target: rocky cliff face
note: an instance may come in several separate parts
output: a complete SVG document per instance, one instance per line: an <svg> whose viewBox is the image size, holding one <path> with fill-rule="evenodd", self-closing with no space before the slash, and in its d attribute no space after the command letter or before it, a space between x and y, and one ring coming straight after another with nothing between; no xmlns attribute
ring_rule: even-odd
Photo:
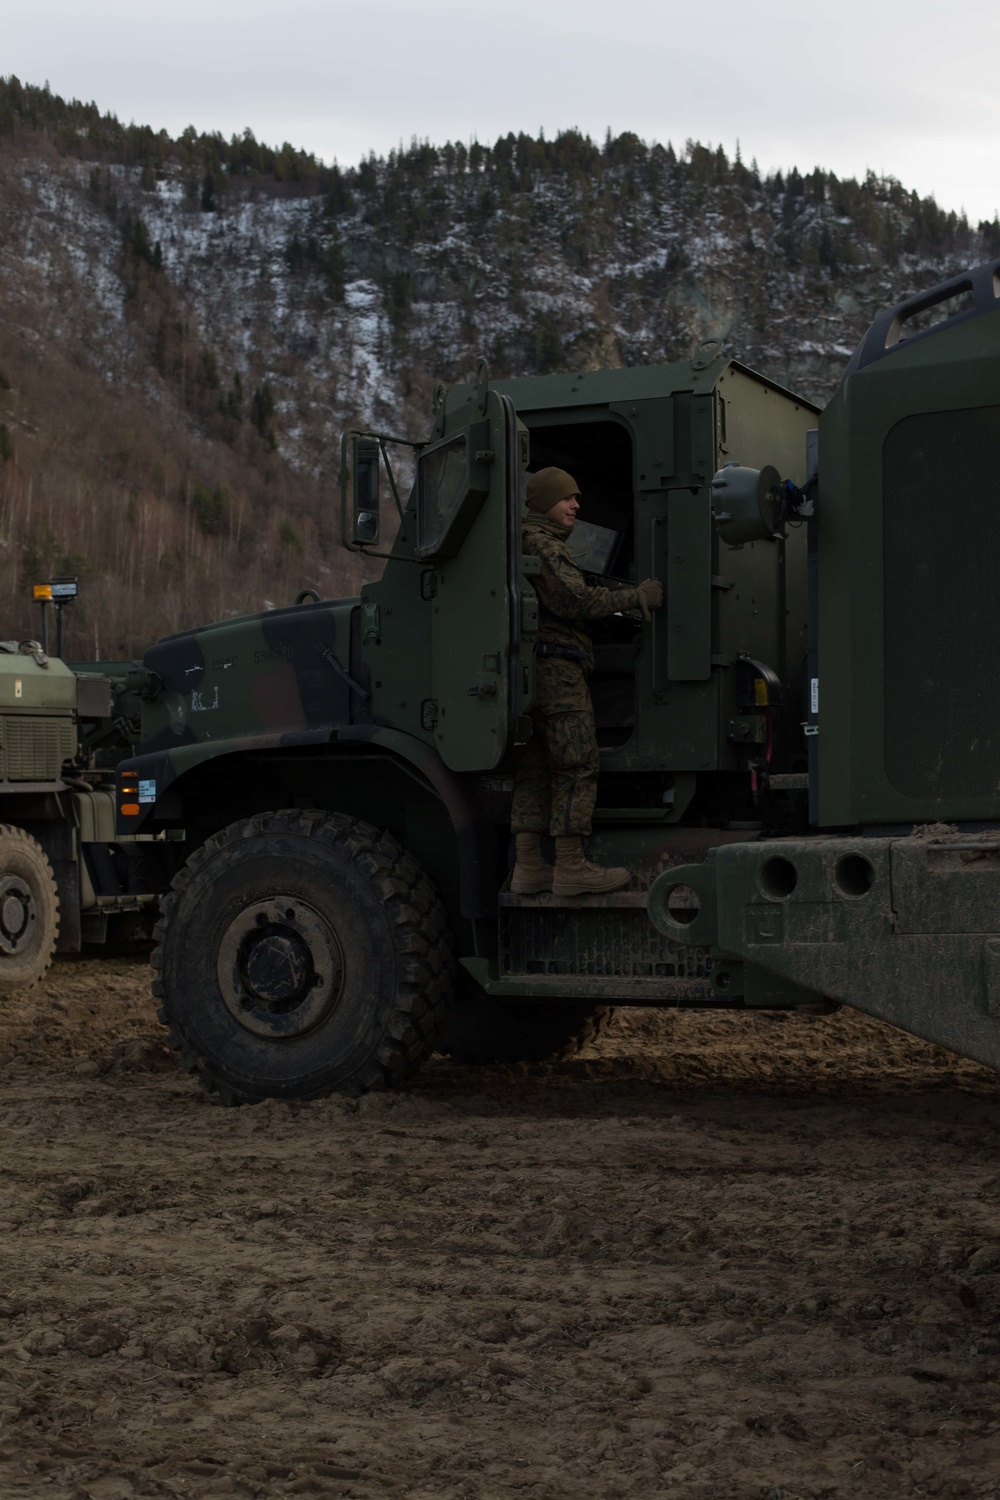
<svg viewBox="0 0 1000 1500"><path fill-rule="evenodd" d="M186 192L179 167L142 191L139 168L119 169L109 181L117 212L139 215L162 257L163 274L183 291L213 348L249 379L267 377L278 392L286 450L300 463L323 467L330 439L346 417L398 421L429 380L462 378L484 352L499 376L685 359L702 340L719 337L732 353L816 401L827 398L855 344L880 306L988 256L1000 240L994 225L974 230L888 180L842 183L826 173L769 178L691 143L683 156L624 137L599 149L576 136L553 144L513 138L477 155L423 147L336 177L325 192L278 193L232 181L207 212Z"/></svg>
<svg viewBox="0 0 1000 1500"><path fill-rule="evenodd" d="M496 376L685 359L703 339L720 338L729 352L816 401L825 400L877 308L1000 251L1000 225L971 226L888 180L841 182L826 172L769 177L692 142L680 153L626 136L597 145L573 133L552 142L509 136L491 148L420 145L342 174L287 148L271 154L250 137L169 139L6 81L0 88L0 592L15 616L31 570L70 569L93 580L78 617L96 653L133 651L159 631L283 600L306 582L329 594L357 584L333 534L339 433L359 423L418 438L427 434L433 381L462 379L485 353Z"/></svg>

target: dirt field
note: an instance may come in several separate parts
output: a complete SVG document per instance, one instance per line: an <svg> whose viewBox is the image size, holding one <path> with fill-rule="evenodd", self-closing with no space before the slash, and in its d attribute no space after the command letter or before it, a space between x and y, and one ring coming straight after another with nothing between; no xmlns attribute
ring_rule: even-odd
<svg viewBox="0 0 1000 1500"><path fill-rule="evenodd" d="M58 966L45 990L0 1014L3 1278L0 1287L0 1496L128 1500L134 1496L403 1496L418 1500L793 1499L824 1496L1000 1496L1000 1079L849 1013L822 1019L631 1015L583 1059L551 1068L466 1070L440 1059L403 1095L229 1111L212 1102L163 1055L140 964L85 961Z"/></svg>

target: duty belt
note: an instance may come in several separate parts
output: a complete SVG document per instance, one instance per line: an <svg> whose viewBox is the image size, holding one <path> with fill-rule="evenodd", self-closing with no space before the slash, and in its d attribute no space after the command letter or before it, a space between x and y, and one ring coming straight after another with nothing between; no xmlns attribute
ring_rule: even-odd
<svg viewBox="0 0 1000 1500"><path fill-rule="evenodd" d="M535 649L538 656L569 659L587 662L589 659L588 652L552 643L541 642L536 645Z"/></svg>

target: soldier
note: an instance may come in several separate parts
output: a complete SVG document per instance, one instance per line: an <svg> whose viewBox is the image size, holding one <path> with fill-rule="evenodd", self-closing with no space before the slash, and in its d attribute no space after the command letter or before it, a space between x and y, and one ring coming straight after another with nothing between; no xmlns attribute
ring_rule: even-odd
<svg viewBox="0 0 1000 1500"><path fill-rule="evenodd" d="M662 584L652 579L622 590L588 585L567 544L579 509L580 493L575 480L563 469L547 467L529 476L527 491L528 516L522 528L522 552L541 558L542 572L533 580L540 604L539 640L536 649L536 693L532 710L533 734L515 760L512 822L517 854L510 889L517 894L535 894L549 890L561 897L612 891L627 883L631 874L626 868L603 868L584 859L582 840L590 831L597 786L599 758L593 707L586 680L595 660L585 623L639 606L647 621L662 602ZM547 832L555 837L556 860L553 869L542 855L541 838Z"/></svg>

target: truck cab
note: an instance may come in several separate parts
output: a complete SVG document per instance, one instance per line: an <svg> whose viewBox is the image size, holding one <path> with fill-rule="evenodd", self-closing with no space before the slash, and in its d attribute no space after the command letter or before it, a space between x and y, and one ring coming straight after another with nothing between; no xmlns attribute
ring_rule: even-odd
<svg viewBox="0 0 1000 1500"><path fill-rule="evenodd" d="M405 444L381 433L348 433L342 449L341 522L345 547L381 560L381 575L353 598L329 602L305 595L294 606L169 637L147 652L144 667L157 688L144 701L141 753L119 768L119 835L167 833L212 865L235 830L273 813L318 810L385 830L428 876L439 896L453 954L442 1045L478 1057L485 1025L490 1055L534 1055L538 1029L571 1043L611 999L639 1004L717 1004L704 959L656 930L644 908L658 873L722 842L745 839L774 819L804 818L803 674L806 651L805 529L788 528L736 540L711 482L725 464L760 467L803 483L816 407L723 355L713 342L678 365L493 383L482 361L473 382L436 393L430 435ZM592 855L637 872L629 889L599 898L516 897L508 888L513 758L530 733L538 623L537 561L520 553L523 495L528 473L553 463L575 474L584 496L573 538L582 571L613 588L652 575L664 584L664 606L650 623L626 609L594 626L595 666L591 684L602 756ZM207 1004L239 1017L245 1004L284 1036L268 1009L287 1001L252 996L265 961L238 911L226 939L239 955L237 979L201 976ZM301 933L268 919L271 959L298 950ZM185 1010L178 1046L201 1024Z"/></svg>

